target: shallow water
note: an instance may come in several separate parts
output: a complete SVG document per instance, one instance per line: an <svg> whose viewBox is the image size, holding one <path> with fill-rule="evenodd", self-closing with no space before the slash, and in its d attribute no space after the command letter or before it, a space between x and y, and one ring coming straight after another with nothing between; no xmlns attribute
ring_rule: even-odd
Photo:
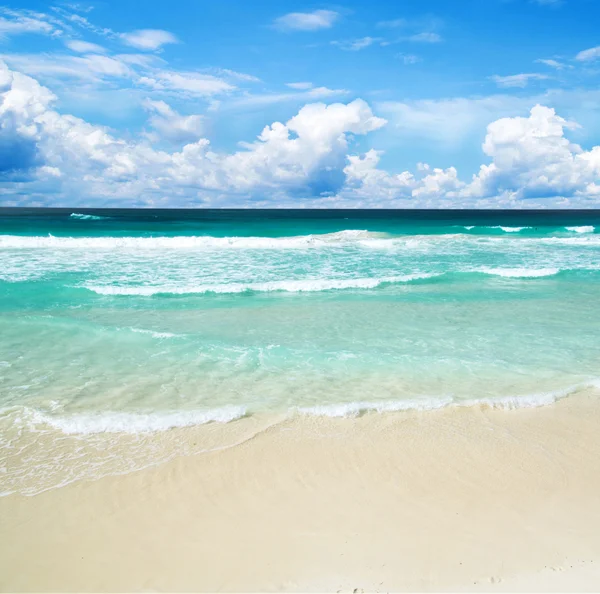
<svg viewBox="0 0 600 594"><path fill-rule="evenodd" d="M0 437L9 461L0 476L0 491L19 490L18 474L27 466L28 485L35 485L36 468L47 475L47 453L67 440L80 439L83 450L100 434L129 435L148 449L145 463L153 455L144 434L180 427L229 422L255 415L348 415L413 408L432 409L450 405L539 406L599 382L600 322L597 305L600 286L600 213L539 212L223 211L32 211L0 212Z"/></svg>

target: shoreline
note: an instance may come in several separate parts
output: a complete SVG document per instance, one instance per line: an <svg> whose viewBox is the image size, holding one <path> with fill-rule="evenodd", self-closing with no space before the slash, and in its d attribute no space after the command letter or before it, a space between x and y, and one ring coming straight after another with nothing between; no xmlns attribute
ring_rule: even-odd
<svg viewBox="0 0 600 594"><path fill-rule="evenodd" d="M600 412L597 395L585 391L545 407L508 410L479 407L362 415L355 418L308 417L285 419L226 449L180 456L159 465L125 474L77 482L32 496L11 495L0 498L0 590L5 591L340 591L426 591L430 590L527 591L591 591L600 581L600 486L599 432Z"/></svg>

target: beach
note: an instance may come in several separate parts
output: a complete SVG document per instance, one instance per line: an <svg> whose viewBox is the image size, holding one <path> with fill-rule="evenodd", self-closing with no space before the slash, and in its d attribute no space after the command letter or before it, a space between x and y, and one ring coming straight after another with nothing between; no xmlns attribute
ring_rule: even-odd
<svg viewBox="0 0 600 594"><path fill-rule="evenodd" d="M13 494L0 499L1 542L0 586L3 591L442 591L594 591L600 581L600 448L598 392L592 388L545 407L504 410L487 406L451 407L440 410L369 413L354 418L298 417L265 423L260 431L243 429L244 420L236 421L242 441L236 445L176 458L159 465L123 475L78 482L31 496ZM178 439L201 440L207 426L179 430Z"/></svg>
<svg viewBox="0 0 600 594"><path fill-rule="evenodd" d="M600 215L580 212L390 211L186 211L17 209L0 213L0 591L505 591L590 590L600 583L600 435L600 316Z"/></svg>

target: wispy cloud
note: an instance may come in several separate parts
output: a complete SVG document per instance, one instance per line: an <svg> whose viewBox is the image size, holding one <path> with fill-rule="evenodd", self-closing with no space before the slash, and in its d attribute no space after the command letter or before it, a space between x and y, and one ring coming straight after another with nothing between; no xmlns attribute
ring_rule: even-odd
<svg viewBox="0 0 600 594"><path fill-rule="evenodd" d="M576 55L575 59L579 61L591 61L600 58L600 46L587 49L580 52Z"/></svg>
<svg viewBox="0 0 600 594"><path fill-rule="evenodd" d="M416 55L412 54L404 54L400 53L396 55L396 58L402 61L404 65L412 65L418 63L422 61L420 57Z"/></svg>
<svg viewBox="0 0 600 594"><path fill-rule="evenodd" d="M111 57L93 54L82 56L74 56L62 54L6 54L0 56L4 60L12 67L30 75L58 79L78 79L90 82L98 82L109 79L131 77L132 73L128 65L121 60Z"/></svg>
<svg viewBox="0 0 600 594"><path fill-rule="evenodd" d="M366 48L380 41L380 38L375 38L367 36L362 38L352 40L338 41L332 41L331 44L336 46L345 51L358 51Z"/></svg>
<svg viewBox="0 0 600 594"><path fill-rule="evenodd" d="M205 118L201 115L194 115L184 116L178 113L163 101L155 101L148 99L143 102L143 108L150 113L149 122L150 126L154 129L154 132L148 133L147 137L152 141L163 139L173 143L180 144L197 141L201 138L205 128Z"/></svg>
<svg viewBox="0 0 600 594"><path fill-rule="evenodd" d="M438 43L443 40L441 36L437 33L433 32L422 32L408 37L409 42L410 41L424 43Z"/></svg>
<svg viewBox="0 0 600 594"><path fill-rule="evenodd" d="M25 13L21 13L14 11L4 11L5 16L0 16L0 37L29 33L49 35L58 35L62 34L62 30L54 25L41 18L37 17L29 16Z"/></svg>
<svg viewBox="0 0 600 594"><path fill-rule="evenodd" d="M228 77L242 81L256 83L261 81L261 79L253 75L242 73L228 69L212 69L218 75Z"/></svg>
<svg viewBox="0 0 600 594"><path fill-rule="evenodd" d="M249 94L233 99L222 106L222 109L246 107L259 107L273 104L291 102L305 102L341 96L348 95L349 91L345 89L331 89L327 87L313 87L311 83L289 83L285 85L291 88L298 89L298 92L291 93L279 93ZM305 91L306 87L300 88L296 86L290 86L299 84L304 85L310 84L311 86Z"/></svg>
<svg viewBox="0 0 600 594"><path fill-rule="evenodd" d="M286 83L286 86L293 89L300 90L307 90L312 88L313 84L310 82L293 82L291 83Z"/></svg>
<svg viewBox="0 0 600 594"><path fill-rule="evenodd" d="M215 76L201 73L166 70L160 70L139 78L137 82L141 85L145 86L156 91L171 92L180 92L191 95L205 97L228 92L234 90L235 86L224 80Z"/></svg>
<svg viewBox="0 0 600 594"><path fill-rule="evenodd" d="M99 45L92 43L84 41L78 40L68 40L65 44L69 49L75 52L80 53L105 53L106 49Z"/></svg>
<svg viewBox="0 0 600 594"><path fill-rule="evenodd" d="M503 76L495 75L490 77L499 87L506 88L525 88L530 81L539 81L551 78L547 75L536 73L521 73L515 75Z"/></svg>
<svg viewBox="0 0 600 594"><path fill-rule="evenodd" d="M408 21L403 18L398 18L398 19L382 21L378 22L376 26L383 28L395 28L404 27L408 25Z"/></svg>
<svg viewBox="0 0 600 594"><path fill-rule="evenodd" d="M572 66L568 65L565 64L554 59L539 59L534 61L537 63L540 63L557 70L562 70L566 68L572 68Z"/></svg>
<svg viewBox="0 0 600 594"><path fill-rule="evenodd" d="M169 44L178 43L177 37L168 31L152 29L145 29L141 30L137 30L129 33L124 33L120 35L123 42L128 45L141 50L155 50L159 49L164 45Z"/></svg>
<svg viewBox="0 0 600 594"><path fill-rule="evenodd" d="M275 19L274 26L278 29L284 31L313 31L331 28L341 15L338 12L330 10L318 10L308 13L295 12L284 15Z"/></svg>

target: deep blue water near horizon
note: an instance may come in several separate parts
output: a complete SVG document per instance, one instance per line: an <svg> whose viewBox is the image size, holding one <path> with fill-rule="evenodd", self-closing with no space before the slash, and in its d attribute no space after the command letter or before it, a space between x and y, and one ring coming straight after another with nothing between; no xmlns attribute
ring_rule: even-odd
<svg viewBox="0 0 600 594"><path fill-rule="evenodd" d="M600 358L600 211L450 211L31 209L0 209L0 443L7 463L0 475L0 492L33 492L64 482L123 470L123 451L99 462L98 456L126 440L137 445L127 468L134 469L159 456L156 444L176 428L218 425L261 415L340 416L453 406L541 406L581 390L597 389Z"/></svg>

